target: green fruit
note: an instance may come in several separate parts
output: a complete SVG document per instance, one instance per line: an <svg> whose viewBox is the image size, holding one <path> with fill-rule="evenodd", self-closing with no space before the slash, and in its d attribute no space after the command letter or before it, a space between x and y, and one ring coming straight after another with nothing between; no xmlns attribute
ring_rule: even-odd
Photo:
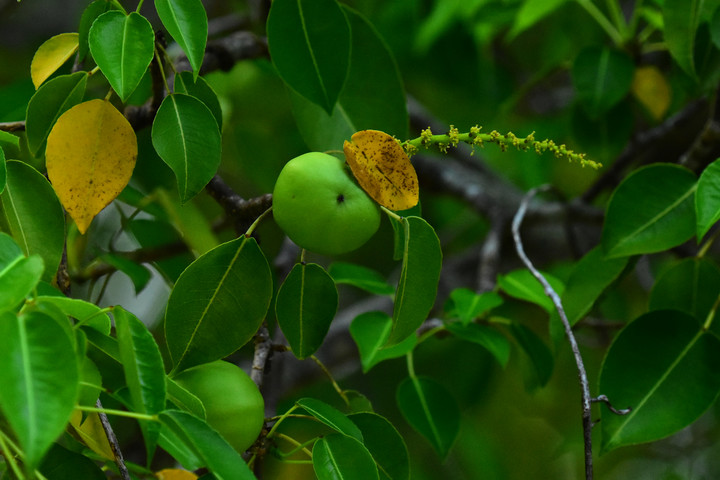
<svg viewBox="0 0 720 480"><path fill-rule="evenodd" d="M364 244L377 231L380 221L379 207L354 181L345 168L344 163L331 155L315 152L311 152L292 159L285 166L278 177L273 194L273 214L277 223L293 242L299 246L313 252L328 255L336 255L354 250Z"/></svg>
<svg viewBox="0 0 720 480"><path fill-rule="evenodd" d="M193 367L183 371L173 378L180 385L199 398L205 407L207 423L217 431L239 452L244 452L254 443L261 431L264 421L264 400L256 385L244 371L233 364L220 360Z"/></svg>

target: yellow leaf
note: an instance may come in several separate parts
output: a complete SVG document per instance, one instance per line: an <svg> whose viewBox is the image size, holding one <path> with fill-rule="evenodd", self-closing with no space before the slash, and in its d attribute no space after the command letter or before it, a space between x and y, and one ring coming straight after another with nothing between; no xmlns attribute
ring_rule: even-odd
<svg viewBox="0 0 720 480"><path fill-rule="evenodd" d="M79 410L75 410L71 418L70 423L75 436L83 443L97 454L109 460L114 460L114 456L110 445L97 413L89 413L85 420L82 422L82 412Z"/></svg>
<svg viewBox="0 0 720 480"><path fill-rule="evenodd" d="M383 206L395 211L404 210L415 206L419 199L419 186L416 172L404 150L393 137L383 132L374 130L364 130L355 133L351 138L351 142L345 141L343 148L349 165L360 186L378 203Z"/></svg>
<svg viewBox="0 0 720 480"><path fill-rule="evenodd" d="M79 43L78 39L79 37L78 33L63 33L50 38L41 45L36 52L31 63L31 78L36 89L60 67L77 51Z"/></svg>
<svg viewBox="0 0 720 480"><path fill-rule="evenodd" d="M177 469L164 469L157 472L156 473L157 478L161 480L194 480L198 478L198 476L191 472L185 470Z"/></svg>
<svg viewBox="0 0 720 480"><path fill-rule="evenodd" d="M137 141L134 131L123 115L106 100L95 99L79 104L64 113L56 122L47 139L46 156L46 165L49 178L62 204L76 223L81 234L85 233L93 218L119 194L130 180L137 157Z"/></svg>
<svg viewBox="0 0 720 480"><path fill-rule="evenodd" d="M632 91L634 95L638 100L649 112L655 120L659 120L663 118L669 108L671 101L671 89L667 81L657 67L653 66L641 66L636 69L633 80L632 87Z"/></svg>

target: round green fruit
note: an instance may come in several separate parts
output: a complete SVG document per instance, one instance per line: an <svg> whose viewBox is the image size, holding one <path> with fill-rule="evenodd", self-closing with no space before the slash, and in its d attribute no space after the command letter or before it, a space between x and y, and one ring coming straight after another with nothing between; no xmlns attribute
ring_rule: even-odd
<svg viewBox="0 0 720 480"><path fill-rule="evenodd" d="M343 162L328 154L312 152L297 157L289 161L280 173L273 192L273 214L276 222L292 241L302 248L325 255L336 255L355 250L365 243L378 229L380 222L380 214L379 207L355 182L346 169Z"/></svg>
<svg viewBox="0 0 720 480"><path fill-rule="evenodd" d="M217 431L239 452L244 452L255 442L263 426L264 420L264 400L255 383L242 369L233 364L219 360L190 368L179 373L173 380L199 398L205 407L207 423Z"/></svg>

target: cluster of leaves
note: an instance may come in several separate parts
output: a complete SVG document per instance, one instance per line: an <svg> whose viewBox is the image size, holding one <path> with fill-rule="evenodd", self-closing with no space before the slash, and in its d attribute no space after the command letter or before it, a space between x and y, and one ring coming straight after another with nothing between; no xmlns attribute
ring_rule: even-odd
<svg viewBox="0 0 720 480"><path fill-rule="evenodd" d="M277 282L266 251L252 235L264 216L224 244L216 240L194 203L222 166L223 109L214 89L200 74L208 36L208 18L200 0L155 0L154 5L162 26L186 56L192 72L174 71L176 63L140 8L130 14L117 1L95 0L84 11L77 32L50 37L36 52L30 71L36 91L27 104L23 135L0 132L0 207L0 411L0 449L7 478L104 478L103 469L131 469L131 476L151 478L153 458L167 454L187 470L208 469L207 478L255 478L248 465L259 469L267 452L290 468L308 462L319 478L410 478L410 459L404 439L388 418L375 413L371 399L330 379L338 394L335 405L310 397L298 398L272 418L246 460L205 422L204 405L172 379L187 368L230 356L277 326L296 359L312 358L329 374L314 354L326 341L340 304L339 285L350 285L375 297L390 297L392 311L368 311L355 317L349 326L364 374L384 361L405 357L407 370L394 395L403 418L445 459L460 434L461 407L441 379L416 373L414 355L440 333L483 348L504 368L515 344L530 360L535 386L548 384L564 334L555 306L529 272L517 269L497 276L496 289L481 292L465 286L451 290L437 321L431 321L443 265L443 246L418 202L422 184L409 163L400 170L401 180L383 174L388 157L378 154L384 141L400 152L436 147L445 154L460 143L529 149L599 167L561 144L479 130L433 135L428 128L417 139L396 142L410 137L404 88L394 54L365 15L334 0L274 0L266 22L268 50L275 71L286 85L299 132L310 151L343 150L358 181L388 211L397 279L351 262L294 262L286 277ZM561 298L572 326L597 310L604 296L634 271L639 256L666 252L695 238L703 246L696 255L674 262L652 283L647 309L619 332L605 354L597 389L615 405L632 409L621 417L602 406L602 451L661 439L693 423L715 402L720 390L718 323L713 320L720 296L720 269L706 256L715 237L709 234L720 218L720 162L696 172L678 165L654 164L635 170L616 186L607 204L600 244L580 258L564 278L543 274ZM591 45L579 52L569 72L578 103L573 114L576 124L612 135L576 136L611 163L616 143L625 144L631 133L630 93L652 123L663 120L670 109L670 85L657 65L641 65L630 55L658 37L664 41L688 97L709 91L720 77L718 38L710 32L720 17L718 1L689 5L680 0L637 6L627 22L614 1L608 2L611 21L589 0L576 1L605 31L612 46ZM111 203L129 205L135 212L121 222L143 248L163 247L178 237L197 256L175 264L155 262L173 286L165 308L162 341L158 342L145 324L122 307L102 309L90 301L63 296L63 273L80 265L85 235L94 236L92 221ZM145 464L121 461L102 426L105 413L134 418L144 439ZM508 25L500 21L476 34L490 38L505 27L509 41L526 33L568 2L519 1ZM471 18L492 2L438 2L415 48L428 48L453 18ZM109 250L91 259L128 274L139 292L149 283L149 269ZM547 314L551 348L526 322L509 314L517 300L536 305ZM136 168L154 152L173 172L176 190L141 177ZM145 143L117 106L145 103L152 121ZM104 98L87 85L100 72L112 89ZM283 428L294 420L310 433L307 441ZM59 72L71 57L78 68L64 75ZM17 152L18 160L6 160L4 151ZM404 182L400 195L388 193Z"/></svg>

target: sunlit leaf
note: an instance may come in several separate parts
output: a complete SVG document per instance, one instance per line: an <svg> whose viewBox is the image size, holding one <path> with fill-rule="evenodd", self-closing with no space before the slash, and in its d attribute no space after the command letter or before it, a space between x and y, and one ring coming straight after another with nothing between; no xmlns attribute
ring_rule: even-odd
<svg viewBox="0 0 720 480"><path fill-rule="evenodd" d="M55 276L63 250L65 238L65 222L62 208L54 191L45 177L26 163L17 161L8 161L7 166L7 186L0 199L9 232L26 255L39 254L43 259L45 267L44 279L51 282Z"/></svg>
<svg viewBox="0 0 720 480"><path fill-rule="evenodd" d="M89 47L93 57L110 84L124 102L138 86L154 55L154 33L150 22L137 12L133 12L128 15L116 10L110 10L98 17L94 22L89 32Z"/></svg>
<svg viewBox="0 0 720 480"><path fill-rule="evenodd" d="M185 203L203 189L216 172L221 160L221 137L217 122L211 111L199 100L190 96L176 93L167 96L162 103L153 122L152 133L152 143L158 154L176 175L181 201Z"/></svg>
<svg viewBox="0 0 720 480"><path fill-rule="evenodd" d="M379 204L395 211L408 209L416 205L419 200L419 186L416 172L404 150L394 138L386 133L374 130L364 130L353 134L350 142L345 141L343 148L347 162L361 187Z"/></svg>
<svg viewBox="0 0 720 480"><path fill-rule="evenodd" d="M44 267L42 258L38 255L33 255L29 257L20 256L4 268L0 269L0 312L6 311L18 306L35 287L40 280L43 273Z"/></svg>
<svg viewBox="0 0 720 480"><path fill-rule="evenodd" d="M319 480L369 480L378 479L378 470L372 456L365 446L356 439L339 434L330 434L317 440L313 447L312 454L313 468Z"/></svg>
<svg viewBox="0 0 720 480"><path fill-rule="evenodd" d="M63 296L57 296L41 295L36 298L36 302L41 303L49 303L60 309L64 314L77 320L77 324L82 325L86 325L108 336L111 330L111 321L106 312L94 304L80 299L75 299Z"/></svg>
<svg viewBox="0 0 720 480"><path fill-rule="evenodd" d="M441 458L446 457L459 432L460 424L460 411L454 399L444 386L431 378L423 377L405 378L398 387L396 397L397 403L403 416L412 427L428 440Z"/></svg>
<svg viewBox="0 0 720 480"><path fill-rule="evenodd" d="M271 59L281 77L287 84L304 97L322 107L330 115L347 76L350 54L350 30L344 13L335 0L317 0L306 2L295 0L277 0L272 3L267 22L267 35Z"/></svg>
<svg viewBox="0 0 720 480"><path fill-rule="evenodd" d="M134 131L123 115L108 101L97 99L79 104L67 111L58 119L47 140L46 161L49 178L62 204L76 223L81 234L86 232L93 218L115 198L129 182L137 157L137 141Z"/></svg>
<svg viewBox="0 0 720 480"><path fill-rule="evenodd" d="M35 53L31 65L31 75L33 83L36 89L59 68L78 50L78 33L63 33L50 38L41 45Z"/></svg>
<svg viewBox="0 0 720 480"><path fill-rule="evenodd" d="M616 408L632 408L631 413L622 416L614 414L602 406L602 450L606 452L621 446L658 440L678 431L692 423L706 411L716 400L720 391L720 372L717 367L720 362L720 338L703 330L694 318L679 311L660 310L648 313L633 321L618 334L607 353L600 375L599 391L606 395Z"/></svg>
<svg viewBox="0 0 720 480"><path fill-rule="evenodd" d="M187 56L194 73L196 79L202 65L208 33L208 21L204 6L200 0L155 0L154 4L162 23Z"/></svg>
<svg viewBox="0 0 720 480"><path fill-rule="evenodd" d="M503 298L498 294L494 292L484 292L480 294L466 288L456 288L450 294L450 298L446 308L449 317L458 319L464 324L468 324L488 311L503 304Z"/></svg>
<svg viewBox="0 0 720 480"><path fill-rule="evenodd" d="M385 360L403 356L413 349L417 343L417 336L411 335L394 346L384 348L392 329L392 318L383 312L371 311L357 316L350 325L350 333L359 350L363 372L367 372L375 365Z"/></svg>
<svg viewBox="0 0 720 480"><path fill-rule="evenodd" d="M289 344L294 355L299 359L303 359L313 354L322 344L337 310L338 300L337 290L332 279L322 267L316 264L299 263L295 265L281 286L277 294L275 311L278 323Z"/></svg>
<svg viewBox="0 0 720 480"><path fill-rule="evenodd" d="M539 306L548 312L552 312L556 309L552 301L546 294L543 286L532 274L528 269L518 269L503 275L498 276L498 286L507 294L515 298L533 303ZM565 287L561 281L552 275L542 272L542 274L558 295L562 295Z"/></svg>

